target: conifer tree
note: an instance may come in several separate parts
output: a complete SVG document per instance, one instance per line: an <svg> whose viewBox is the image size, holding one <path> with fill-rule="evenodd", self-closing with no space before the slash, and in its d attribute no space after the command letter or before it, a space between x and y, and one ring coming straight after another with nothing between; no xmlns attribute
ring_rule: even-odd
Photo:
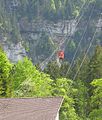
<svg viewBox="0 0 102 120"><path fill-rule="evenodd" d="M101 120L102 118L102 78L100 79L96 79L91 82L91 85L94 86L93 95L91 97L91 110L90 115L89 115L91 120Z"/></svg>
<svg viewBox="0 0 102 120"><path fill-rule="evenodd" d="M54 80L60 77L60 69L56 61L52 61L54 62L50 62L47 66L47 68L45 68L44 72L50 75L53 80L54 78Z"/></svg>
<svg viewBox="0 0 102 120"><path fill-rule="evenodd" d="M72 120L79 120L79 118L77 114L76 113L74 106L74 101L73 97L75 93L76 95L76 89L73 88L73 82L71 80L64 78L59 78L61 79L56 79L56 81L51 84L53 85L52 90L53 96L62 96L64 99L62 107L60 113L60 119L63 120L69 120L67 119Z"/></svg>
<svg viewBox="0 0 102 120"><path fill-rule="evenodd" d="M75 99L75 106L76 112L80 117L81 118L84 120L85 118L86 120L87 108L86 110L87 104L87 91L88 93L87 88L85 85L84 81L80 80L75 80L74 83L74 88L78 89L77 90L77 92L74 99Z"/></svg>
<svg viewBox="0 0 102 120"><path fill-rule="evenodd" d="M92 82L93 79L97 79L102 77L102 47L101 46L97 46L95 52L90 61L89 65L88 74L87 81L88 83Z"/></svg>

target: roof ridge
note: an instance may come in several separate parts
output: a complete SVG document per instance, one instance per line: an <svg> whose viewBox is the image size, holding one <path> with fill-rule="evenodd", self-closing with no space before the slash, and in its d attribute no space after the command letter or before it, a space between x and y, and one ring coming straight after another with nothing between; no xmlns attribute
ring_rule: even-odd
<svg viewBox="0 0 102 120"><path fill-rule="evenodd" d="M1 99L41 99L54 98L62 98L63 100L63 97L61 96L49 96L47 97L25 97L13 98L0 98Z"/></svg>

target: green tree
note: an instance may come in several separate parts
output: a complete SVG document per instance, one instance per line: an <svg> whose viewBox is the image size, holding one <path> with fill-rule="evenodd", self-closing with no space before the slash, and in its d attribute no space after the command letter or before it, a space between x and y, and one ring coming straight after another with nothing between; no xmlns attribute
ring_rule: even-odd
<svg viewBox="0 0 102 120"><path fill-rule="evenodd" d="M75 80L74 83L74 88L78 89L77 90L76 94L74 100L75 98L75 106L76 112L80 117L82 120L86 120L87 110L87 93L88 91L86 86L85 85L84 81L80 80Z"/></svg>
<svg viewBox="0 0 102 120"><path fill-rule="evenodd" d="M12 90L11 92L12 86L12 79L8 78L10 77L10 72L12 68L12 64L11 64L6 56L6 55L2 49L0 47L0 97L11 97L12 95Z"/></svg>
<svg viewBox="0 0 102 120"><path fill-rule="evenodd" d="M64 99L62 107L60 113L60 119L63 120L69 120L67 119L72 120L78 120L78 116L75 111L74 105L74 101L73 96L76 92L76 88L75 90L72 85L73 82L71 80L64 78L59 78L61 79L57 79L55 80L57 81L53 82L52 86L53 84L53 90L52 88L53 91L52 92L54 96L62 96Z"/></svg>
<svg viewBox="0 0 102 120"><path fill-rule="evenodd" d="M47 34L43 32L41 35L39 42L36 48L36 53L39 57L39 55L45 56L43 59L46 57L49 57L49 54L50 56L53 51L55 47L53 43L51 37L50 39L48 35L45 35Z"/></svg>
<svg viewBox="0 0 102 120"><path fill-rule="evenodd" d="M88 74L87 81L88 82L90 83L93 79L101 78L102 76L102 47L101 46L97 46L94 54L90 61L89 66Z"/></svg>
<svg viewBox="0 0 102 120"><path fill-rule="evenodd" d="M45 69L44 72L50 75L51 78L55 80L60 77L60 68L57 63L56 61L51 61L53 62L49 62L49 63Z"/></svg>
<svg viewBox="0 0 102 120"><path fill-rule="evenodd" d="M49 75L43 73L38 71L36 68L28 58L24 58L22 61L18 61L18 62L19 63L15 64L12 76L14 88L15 94L14 92L15 96L23 97L40 96L47 96L51 95L51 85L50 85L52 80L50 79Z"/></svg>
<svg viewBox="0 0 102 120"><path fill-rule="evenodd" d="M91 85L94 87L93 94L91 97L91 110L90 115L89 115L91 120L101 120L102 118L102 78L100 79L96 79L91 82Z"/></svg>
<svg viewBox="0 0 102 120"><path fill-rule="evenodd" d="M63 61L60 68L60 75L61 77L70 78L70 73L67 74L69 66L69 63L67 61Z"/></svg>
<svg viewBox="0 0 102 120"><path fill-rule="evenodd" d="M82 61L84 57L85 54L80 57L79 57L73 62L73 65L72 65L71 70L73 70L71 71L71 79L73 79L75 77L75 80L83 80L84 83L86 83L87 72L89 67L88 66L89 65L89 59L88 56L87 56L84 61L83 64L82 64ZM82 65L81 64L82 64Z"/></svg>

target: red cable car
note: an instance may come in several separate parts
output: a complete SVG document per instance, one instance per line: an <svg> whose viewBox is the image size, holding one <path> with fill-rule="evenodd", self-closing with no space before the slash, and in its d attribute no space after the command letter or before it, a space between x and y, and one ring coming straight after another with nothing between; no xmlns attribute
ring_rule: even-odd
<svg viewBox="0 0 102 120"><path fill-rule="evenodd" d="M58 58L63 60L64 58L64 52L65 51L61 50L59 51L58 52Z"/></svg>

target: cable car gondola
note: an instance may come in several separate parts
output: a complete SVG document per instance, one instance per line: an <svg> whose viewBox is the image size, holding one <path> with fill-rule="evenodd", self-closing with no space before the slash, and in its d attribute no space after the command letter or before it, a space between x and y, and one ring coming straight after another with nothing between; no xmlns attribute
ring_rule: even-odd
<svg viewBox="0 0 102 120"><path fill-rule="evenodd" d="M65 51L62 50L58 51L58 56L59 60L63 60L64 58L64 52Z"/></svg>

